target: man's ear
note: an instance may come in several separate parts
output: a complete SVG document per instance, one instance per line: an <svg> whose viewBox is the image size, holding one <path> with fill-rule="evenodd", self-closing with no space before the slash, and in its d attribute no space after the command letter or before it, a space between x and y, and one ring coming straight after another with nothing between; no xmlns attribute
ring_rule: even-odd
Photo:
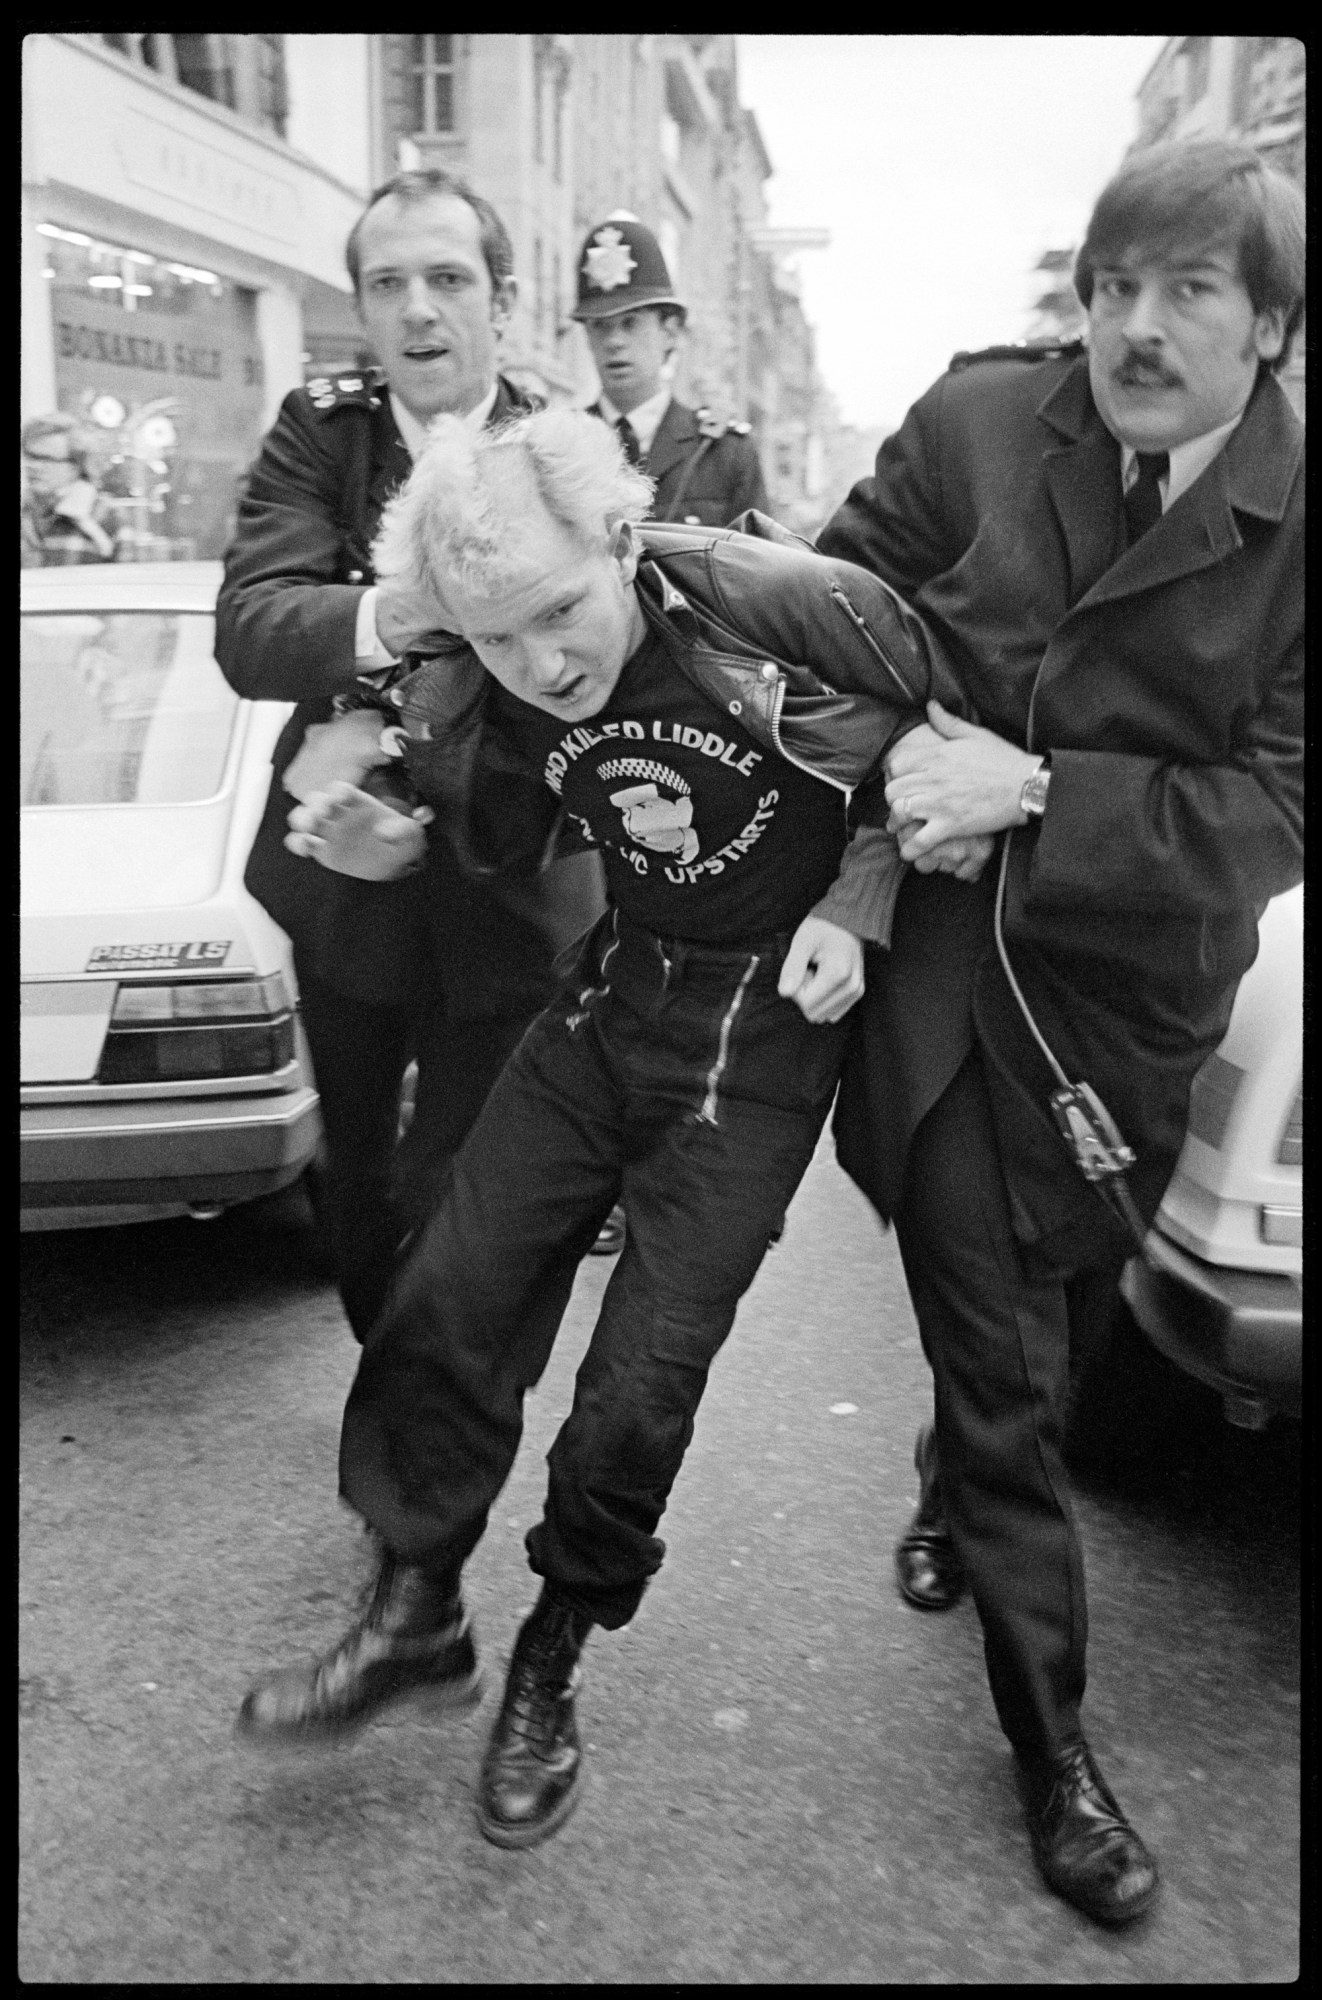
<svg viewBox="0 0 1322 2000"><path fill-rule="evenodd" d="M682 315L674 312L662 315L662 329L668 343L665 358L667 364L674 359L680 345L686 321Z"/></svg>
<svg viewBox="0 0 1322 2000"><path fill-rule="evenodd" d="M634 523L624 518L616 524L611 536L609 552L619 569L623 582L628 586L634 582L642 552Z"/></svg>
<svg viewBox="0 0 1322 2000"><path fill-rule="evenodd" d="M492 319L497 328L503 330L507 325L512 316L517 303L518 291L518 283L515 277L509 276L493 289Z"/></svg>
<svg viewBox="0 0 1322 2000"><path fill-rule="evenodd" d="M1278 308L1267 308L1257 315L1254 327L1254 346L1259 359L1268 362L1274 361L1280 354L1284 343L1284 316Z"/></svg>

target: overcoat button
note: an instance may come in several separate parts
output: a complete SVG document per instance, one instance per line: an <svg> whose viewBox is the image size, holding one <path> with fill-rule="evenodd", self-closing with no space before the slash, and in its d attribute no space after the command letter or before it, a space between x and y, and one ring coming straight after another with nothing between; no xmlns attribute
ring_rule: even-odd
<svg viewBox="0 0 1322 2000"><path fill-rule="evenodd" d="M773 681L777 679L777 669L773 662L768 661L762 663L760 670L761 676L765 681Z"/></svg>

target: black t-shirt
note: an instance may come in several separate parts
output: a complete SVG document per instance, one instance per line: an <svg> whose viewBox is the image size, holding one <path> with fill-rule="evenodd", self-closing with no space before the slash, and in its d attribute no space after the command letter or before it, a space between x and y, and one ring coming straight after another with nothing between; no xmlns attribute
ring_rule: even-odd
<svg viewBox="0 0 1322 2000"><path fill-rule="evenodd" d="M539 770L583 835L602 850L611 897L626 915L660 935L729 946L754 943L778 932L792 931L835 879L846 839L845 794L755 741L731 714L708 702L651 632L627 663L607 705L585 723L569 725L502 692L494 703L500 729Z"/></svg>

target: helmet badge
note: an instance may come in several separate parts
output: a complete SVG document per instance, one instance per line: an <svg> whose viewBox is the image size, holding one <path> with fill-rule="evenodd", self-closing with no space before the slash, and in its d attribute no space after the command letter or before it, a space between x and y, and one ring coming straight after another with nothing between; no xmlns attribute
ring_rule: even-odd
<svg viewBox="0 0 1322 2000"><path fill-rule="evenodd" d="M608 291L628 284L637 263L619 228L607 224L595 232L592 242L587 249L583 272L588 284L601 291Z"/></svg>

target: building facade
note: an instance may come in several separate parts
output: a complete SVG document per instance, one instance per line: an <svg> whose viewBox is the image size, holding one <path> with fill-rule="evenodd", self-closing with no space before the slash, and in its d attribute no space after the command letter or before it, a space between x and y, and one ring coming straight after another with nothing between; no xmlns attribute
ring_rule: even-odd
<svg viewBox="0 0 1322 2000"><path fill-rule="evenodd" d="M588 402L597 390L586 338L572 318L578 249L588 228L622 207L656 228L690 317L673 375L680 398L752 424L778 513L797 520L822 474L813 338L782 257L758 243L771 164L752 113L740 104L733 35L191 34L30 34L23 48L23 417L61 410L81 416L100 445L106 484L122 516L124 554L216 556L230 533L239 480L289 388L308 378L370 363L343 260L344 241L370 190L402 167L444 165L463 174L496 204L513 236L520 302L502 349L502 367L553 402Z"/></svg>
<svg viewBox="0 0 1322 2000"><path fill-rule="evenodd" d="M316 160L292 136L312 124L313 88L327 62L321 41L365 42L362 37L54 34L27 36L23 49L22 404L24 417L59 409L82 416L99 445L107 491L118 505L125 551L144 556L218 554L228 538L239 480L287 390L301 382L310 345L353 357L354 323L342 255L345 236L362 203L368 166L366 47L359 78L343 74L334 159Z"/></svg>

